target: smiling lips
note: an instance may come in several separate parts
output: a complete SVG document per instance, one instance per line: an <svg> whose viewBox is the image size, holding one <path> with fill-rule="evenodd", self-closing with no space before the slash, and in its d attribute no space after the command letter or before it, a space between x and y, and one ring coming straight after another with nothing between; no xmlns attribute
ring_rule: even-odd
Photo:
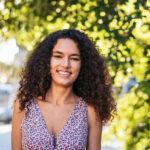
<svg viewBox="0 0 150 150"><path fill-rule="evenodd" d="M71 72L65 71L57 70L57 72L60 76L65 77L69 77L71 74Z"/></svg>

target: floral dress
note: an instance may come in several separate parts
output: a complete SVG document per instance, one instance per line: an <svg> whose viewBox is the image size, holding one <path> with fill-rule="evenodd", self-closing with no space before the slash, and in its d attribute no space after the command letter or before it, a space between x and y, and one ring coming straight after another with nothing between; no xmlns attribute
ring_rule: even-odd
<svg viewBox="0 0 150 150"><path fill-rule="evenodd" d="M63 128L60 132L56 137L51 133L49 133L48 129L45 122L39 107L36 101L32 99L32 103L29 106L28 112L26 113L24 118L23 119L21 124L22 138L22 149L25 150L85 150L87 146L88 127L87 112L87 105L80 97L80 100L75 105L74 109L71 114L69 118Z"/></svg>

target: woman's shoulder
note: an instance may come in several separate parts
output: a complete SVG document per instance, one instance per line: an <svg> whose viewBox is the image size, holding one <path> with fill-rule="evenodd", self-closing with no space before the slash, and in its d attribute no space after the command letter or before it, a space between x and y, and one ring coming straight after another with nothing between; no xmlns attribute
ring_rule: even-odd
<svg viewBox="0 0 150 150"><path fill-rule="evenodd" d="M13 108L13 113L20 115L23 115L25 112L25 110L21 110L20 108L20 104L19 100L15 100L13 103L12 110Z"/></svg>
<svg viewBox="0 0 150 150"><path fill-rule="evenodd" d="M88 103L81 98L80 100L80 104L85 107L86 107L88 120L89 125L92 124L94 124L98 122L100 123L101 122L101 118L98 116L98 112L96 112L96 110L94 106Z"/></svg>
<svg viewBox="0 0 150 150"><path fill-rule="evenodd" d="M96 123L101 124L101 119L98 115L98 114L95 109L95 107L89 104L87 104L88 120L89 127L90 126L94 125L92 124L98 124Z"/></svg>
<svg viewBox="0 0 150 150"><path fill-rule="evenodd" d="M20 110L20 105L19 100L15 100L13 104L13 108L12 109L13 113L12 118L12 125L17 126L19 125L20 127L23 117L24 119L25 114L25 110Z"/></svg>

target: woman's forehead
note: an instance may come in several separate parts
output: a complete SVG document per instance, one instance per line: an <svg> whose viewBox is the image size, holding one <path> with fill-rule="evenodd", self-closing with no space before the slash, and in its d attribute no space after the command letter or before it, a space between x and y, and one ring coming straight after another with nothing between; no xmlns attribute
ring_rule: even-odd
<svg viewBox="0 0 150 150"><path fill-rule="evenodd" d="M76 43L72 40L68 38L64 39L58 39L56 44L55 45L53 49L53 53L63 54L66 53L73 55L79 55L80 53L79 49Z"/></svg>

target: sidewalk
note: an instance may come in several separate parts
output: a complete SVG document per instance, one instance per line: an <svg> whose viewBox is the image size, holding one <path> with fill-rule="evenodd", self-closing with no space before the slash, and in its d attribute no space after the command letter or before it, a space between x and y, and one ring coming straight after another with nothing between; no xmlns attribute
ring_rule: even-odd
<svg viewBox="0 0 150 150"><path fill-rule="evenodd" d="M11 124L0 124L0 149L3 150L11 150Z"/></svg>

